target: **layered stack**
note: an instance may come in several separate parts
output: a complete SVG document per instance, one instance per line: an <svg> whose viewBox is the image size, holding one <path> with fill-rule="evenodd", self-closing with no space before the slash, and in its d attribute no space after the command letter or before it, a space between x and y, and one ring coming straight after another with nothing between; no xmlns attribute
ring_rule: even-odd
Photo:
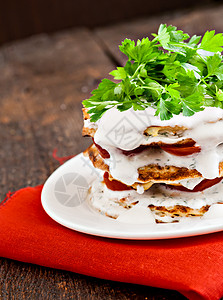
<svg viewBox="0 0 223 300"><path fill-rule="evenodd" d="M159 117L155 115L155 110L151 107L141 111L135 111L131 109L120 113L115 107L110 109L96 122L90 122L88 112L84 108L84 122L83 135L93 137L93 144L83 153L89 157L95 168L99 169L102 175L92 185L89 191L89 198L92 206L103 214L117 219L123 212L137 206L143 207L153 214L155 222L173 222L194 216L202 216L209 209L212 204L222 202L223 188L222 180L223 172L223 110L215 107L207 107L202 111L196 113L192 116L175 115L169 120L161 121Z"/></svg>

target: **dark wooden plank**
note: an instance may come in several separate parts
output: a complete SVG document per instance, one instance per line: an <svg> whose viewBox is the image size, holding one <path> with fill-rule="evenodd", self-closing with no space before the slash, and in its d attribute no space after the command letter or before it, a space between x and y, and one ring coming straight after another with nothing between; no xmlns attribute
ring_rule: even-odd
<svg viewBox="0 0 223 300"><path fill-rule="evenodd" d="M41 183L46 179L48 172L42 160L34 137L32 133L32 123L29 119L25 110L20 101L16 90L12 91L13 87L7 80L8 74L10 74L10 70L6 67L1 67L2 75L0 81L0 88L1 92L0 99L0 138L1 142L0 153L0 159L1 163L0 172L0 202L4 199L5 195L9 190L12 191L30 185L36 185ZM5 93L8 89L9 94Z"/></svg>
<svg viewBox="0 0 223 300"><path fill-rule="evenodd" d="M0 81L0 120L2 144L1 151L1 188L14 190L24 185L41 183L58 165L52 157L52 150L57 147L61 156L75 154L83 150L90 143L81 137L82 122L81 103L82 99L89 96L89 91L93 89L98 83L113 67L111 63L92 38L88 31L84 30L66 32L50 36L40 36L10 45L0 49L0 62L2 71ZM178 292L100 280L71 273L2 259L0 270L0 299L7 299L134 299L184 299Z"/></svg>
<svg viewBox="0 0 223 300"><path fill-rule="evenodd" d="M109 281L58 270L55 270L34 265L27 264L14 261L9 261L5 259L0 259L1 264L0 265L0 297L2 300L11 299L41 299L45 300L62 299L94 300L98 299L115 300L141 299L156 300L184 300L187 299L175 291L163 290L144 286L113 282Z"/></svg>
<svg viewBox="0 0 223 300"><path fill-rule="evenodd" d="M81 101L89 96L90 92L98 83L113 67L108 59L102 52L86 30L79 30L50 36L40 36L2 48L0 52L2 75L0 79L0 100L1 108L0 113L1 139L4 143L0 149L1 167L0 181L1 199L8 189L13 190L31 184L42 183L58 164L52 157L53 148L58 148L58 155L74 155L85 149L90 142L81 136L82 122Z"/></svg>
<svg viewBox="0 0 223 300"><path fill-rule="evenodd" d="M111 0L107 1L101 0L97 0L97 2L89 0L79 1L68 0L64 1L44 0L21 0L19 1L11 0L0 1L0 43L15 39L23 38L33 34L44 32L49 32L75 26L90 26L88 27L102 25L138 16L149 15L167 10L183 8L195 5L193 0L182 1L172 0L168 1L164 0L154 1L151 6L151 1L145 0L138 0L136 5L135 1L121 0ZM209 3L215 0L197 0L196 3Z"/></svg>
<svg viewBox="0 0 223 300"><path fill-rule="evenodd" d="M2 146L0 149L0 159L1 163L0 174L1 181L0 182L0 190L1 200L3 200L5 194L9 191L13 191L20 188L24 187L28 185L37 185L43 182L47 176L48 173L38 152L38 147L37 147L30 128L30 122L26 121L22 121L21 123L13 122L9 124L1 124L0 137L2 142Z"/></svg>
<svg viewBox="0 0 223 300"><path fill-rule="evenodd" d="M118 46L124 38L128 38L136 40L147 36L151 37L151 33L157 32L158 27L160 23L165 23L174 25L183 30L191 35L194 34L201 35L207 30L215 29L217 33L223 31L223 20L222 16L223 12L223 5L218 5L216 6L208 7L200 9L181 11L155 16L151 18L147 18L130 22L122 23L112 26L105 28L99 28L95 30L95 34L99 41L102 45L114 58L121 65L125 64L126 59L125 55L119 51Z"/></svg>

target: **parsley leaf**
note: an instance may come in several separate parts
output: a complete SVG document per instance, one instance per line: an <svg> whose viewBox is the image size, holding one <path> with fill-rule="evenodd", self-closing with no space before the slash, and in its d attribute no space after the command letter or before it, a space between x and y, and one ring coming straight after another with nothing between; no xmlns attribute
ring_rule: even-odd
<svg viewBox="0 0 223 300"><path fill-rule="evenodd" d="M127 73L123 67L117 67L117 69L112 71L111 73L110 71L110 75L111 75L115 78L113 79L120 80L125 79L127 77Z"/></svg>
<svg viewBox="0 0 223 300"><path fill-rule="evenodd" d="M221 33L219 33L215 35L215 30L211 30L213 31L207 31L204 35L202 39L201 44L199 48L200 49L201 49L212 52L220 52L222 51L223 41L223 34Z"/></svg>
<svg viewBox="0 0 223 300"><path fill-rule="evenodd" d="M213 75L215 75L215 72L217 72L222 59L220 54L216 54L212 56L209 56L207 59L207 64L208 76Z"/></svg>
<svg viewBox="0 0 223 300"><path fill-rule="evenodd" d="M129 60L133 60L138 63L140 64L149 60L153 59L157 56L156 51L154 53L154 50L148 38L143 38L142 40L138 40L136 45L135 46L135 42L129 39L125 39L125 40L119 48L121 52L122 52L128 56Z"/></svg>
<svg viewBox="0 0 223 300"><path fill-rule="evenodd" d="M184 116L191 116L196 112L203 110L205 108L201 108L201 107L203 100L203 96L198 92L196 92L188 96L184 99L182 99L182 111Z"/></svg>
<svg viewBox="0 0 223 300"><path fill-rule="evenodd" d="M97 89L93 90L90 98L83 101L84 106L89 109L88 111L92 122L96 122L109 108L116 107L119 111L124 111L132 108L135 110L143 110L150 106L156 109L155 114L160 116L161 120L168 120L175 114L181 113L185 116L190 116L199 111L201 111L207 106L214 106L223 108L223 59L221 53L223 45L223 33L215 34L214 30L206 32L203 37L193 35L190 39L189 35L173 26L168 26L165 24L161 24L158 30L157 34L153 34L154 39L144 38L136 42L129 39L125 39L120 46L120 51L124 53L128 59L124 67L118 67L110 73L118 82L116 83L108 79L103 79Z"/></svg>

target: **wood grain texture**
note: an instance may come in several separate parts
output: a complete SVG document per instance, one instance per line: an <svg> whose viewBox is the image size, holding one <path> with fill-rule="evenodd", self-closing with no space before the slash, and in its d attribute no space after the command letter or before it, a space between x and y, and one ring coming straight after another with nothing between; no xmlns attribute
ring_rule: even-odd
<svg viewBox="0 0 223 300"><path fill-rule="evenodd" d="M24 263L9 260L2 258L0 261L0 300L13 299L17 300L24 299L39 299L43 300L66 299L91 300L103 299L110 300L146 299L151 300L185 300L186 298L174 291L166 290L144 286L123 283L119 283L76 274L70 272L52 269Z"/></svg>
<svg viewBox="0 0 223 300"><path fill-rule="evenodd" d="M81 136L82 123L81 102L99 82L114 66L86 29L61 33L52 36L42 35L20 42L11 44L0 49L0 66L1 70L0 87L0 136L2 143L0 150L1 167L0 172L0 188L1 200L9 189L13 191L27 185L41 184L59 164L52 158L52 152L54 148L58 148L58 155L63 156L76 154L88 147L89 141ZM176 292L100 280L64 271L60 271L13 261L2 258L0 266L0 299L131 299L136 297L142 299L183 299L181 295Z"/></svg>
<svg viewBox="0 0 223 300"><path fill-rule="evenodd" d="M220 17L223 11L222 5L216 9L174 14L115 26L104 29L99 29L93 33L85 29L67 31L49 36L45 35L38 36L0 48L0 66L1 70L0 85L0 136L2 143L0 149L1 166L0 171L0 186L1 200L8 189L15 190L23 186L41 184L59 164L52 158L52 152L54 148L58 148L58 155L63 156L76 154L87 147L89 140L83 139L81 135L82 122L81 101L89 96L90 91L97 86L101 78L106 76L116 63L123 64L123 58L117 54L117 44L122 37L127 36L134 38L141 37L156 29L161 20L168 22L175 20L174 24L182 27L190 33L194 31L201 33L207 29L207 18L217 31L221 30L222 22ZM3 258L0 262L0 299L146 299L181 300L186 299L177 292L136 285L112 282L71 273L13 261Z"/></svg>
<svg viewBox="0 0 223 300"><path fill-rule="evenodd" d="M2 199L7 190L14 190L24 186L42 183L58 164L52 157L52 151L58 147L58 156L74 155L84 150L89 144L89 140L82 138L81 132L83 123L82 119L81 102L85 97L89 97L91 90L96 87L101 78L107 75L110 70L114 67L92 38L87 30L81 29L77 31L72 31L51 36L38 36L0 49L1 67L2 75L0 79L0 103L1 107L0 114L0 137L3 142L0 151L1 167L0 172L0 198Z"/></svg>
<svg viewBox="0 0 223 300"><path fill-rule="evenodd" d="M126 56L119 51L118 47L121 43L126 37L135 40L140 39L147 36L151 37L151 33L156 33L160 23L166 23L169 25L173 25L183 30L191 35L196 34L201 35L207 30L215 29L217 33L218 32L222 32L223 24L223 20L222 16L223 12L223 5L217 5L219 6L208 7L200 9L190 10L183 10L175 12L138 20L134 21L130 23L122 23L116 24L107 28L96 28L95 33L98 38L98 40L110 55L117 61L119 65L123 65L126 61Z"/></svg>
<svg viewBox="0 0 223 300"><path fill-rule="evenodd" d="M136 5L135 1L123 0L111 0L107 1L101 0L94 1L88 0L79 1L69 0L64 1L46 0L8 0L6 1L0 1L0 44L15 39L23 38L35 34L43 32L53 32L53 31L76 26L86 26L90 27L103 25L138 16L147 15L151 15L162 11L189 7L199 3L209 3L217 0L197 0L196 3L192 0L183 1L171 0L167 1L161 0L153 2L146 0L138 0Z"/></svg>

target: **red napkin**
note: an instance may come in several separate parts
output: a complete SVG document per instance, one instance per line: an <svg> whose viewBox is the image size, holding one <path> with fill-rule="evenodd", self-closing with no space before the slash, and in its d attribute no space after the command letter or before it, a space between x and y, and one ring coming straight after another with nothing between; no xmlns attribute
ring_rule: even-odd
<svg viewBox="0 0 223 300"><path fill-rule="evenodd" d="M16 192L7 199L0 206L0 256L54 268L67 270L83 274L111 280L133 283L177 290L190 299L219 299L223 294L223 232L196 237L155 241L130 241L95 237L79 233L66 228L58 224L49 217L42 208L40 199L42 186L24 188Z"/></svg>

